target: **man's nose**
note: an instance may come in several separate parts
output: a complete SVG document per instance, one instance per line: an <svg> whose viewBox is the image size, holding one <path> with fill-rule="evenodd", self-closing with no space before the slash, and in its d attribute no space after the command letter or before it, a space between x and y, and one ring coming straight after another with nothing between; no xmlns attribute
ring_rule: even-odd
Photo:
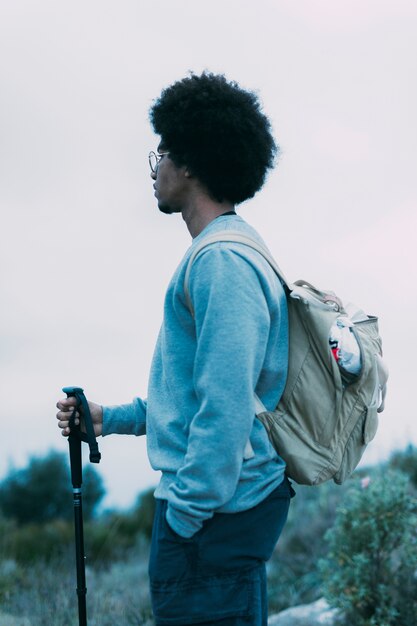
<svg viewBox="0 0 417 626"><path fill-rule="evenodd" d="M151 175L150 173L152 179L155 180L156 180L157 176L157 171L151 171Z"/></svg>

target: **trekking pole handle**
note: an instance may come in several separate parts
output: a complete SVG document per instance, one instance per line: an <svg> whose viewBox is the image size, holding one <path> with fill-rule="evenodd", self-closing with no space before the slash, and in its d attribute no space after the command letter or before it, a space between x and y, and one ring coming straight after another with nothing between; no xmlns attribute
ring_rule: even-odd
<svg viewBox="0 0 417 626"><path fill-rule="evenodd" d="M84 394L84 390L80 387L72 386L62 388L63 392L67 394L67 397L76 397L77 404L70 418L70 428L72 433L79 439L88 443L90 451L89 460L93 463L99 463L101 458L101 454L99 450L95 435L91 414L87 400ZM80 425L76 426L75 423L75 416L76 408L78 408L84 419L86 433L82 433Z"/></svg>

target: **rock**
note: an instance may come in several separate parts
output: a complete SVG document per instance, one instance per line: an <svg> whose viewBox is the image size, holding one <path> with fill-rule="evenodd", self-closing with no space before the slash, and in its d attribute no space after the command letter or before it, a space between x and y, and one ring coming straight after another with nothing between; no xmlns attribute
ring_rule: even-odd
<svg viewBox="0 0 417 626"><path fill-rule="evenodd" d="M292 607L270 617L268 621L268 626L335 626L338 622L341 612L337 609L331 608L323 597L313 603Z"/></svg>

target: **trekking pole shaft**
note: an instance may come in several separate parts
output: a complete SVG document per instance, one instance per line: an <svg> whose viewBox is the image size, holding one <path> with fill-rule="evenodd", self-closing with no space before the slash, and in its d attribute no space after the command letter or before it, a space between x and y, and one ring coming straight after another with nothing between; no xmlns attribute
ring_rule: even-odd
<svg viewBox="0 0 417 626"><path fill-rule="evenodd" d="M82 482L82 465L81 444L81 440L77 438L75 434L71 433L68 438L70 454L70 460L71 478L73 489L81 488Z"/></svg>
<svg viewBox="0 0 417 626"><path fill-rule="evenodd" d="M83 522L82 499L82 465L81 440L77 438L75 434L71 433L69 437L69 441L71 472L71 477L73 489L74 522L75 534L75 549L76 561L77 589L79 622L79 626L87 626L86 597L85 557L84 544Z"/></svg>
<svg viewBox="0 0 417 626"><path fill-rule="evenodd" d="M79 626L87 626L86 597L87 592L85 574L85 564L84 541L83 530L82 507L82 497L81 488L74 488L73 492L74 504L74 517L75 533L76 555L77 587L79 622Z"/></svg>
<svg viewBox="0 0 417 626"><path fill-rule="evenodd" d="M99 463L101 457L95 437L93 424L89 407L82 388L78 387L64 387L63 391L70 397L76 398L76 404L69 422L71 431L68 439L69 445L71 477L73 492L75 535L76 561L79 626L87 626L86 596L87 592L86 583L82 504L82 455L81 444L83 440L89 444L90 452L90 462ZM75 425L75 418L77 409L84 419L86 433L82 432L80 422Z"/></svg>

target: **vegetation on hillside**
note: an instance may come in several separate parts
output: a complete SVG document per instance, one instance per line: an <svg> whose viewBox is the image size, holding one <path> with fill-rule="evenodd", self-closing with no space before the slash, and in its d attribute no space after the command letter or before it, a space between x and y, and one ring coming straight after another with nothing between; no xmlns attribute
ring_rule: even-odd
<svg viewBox="0 0 417 626"><path fill-rule="evenodd" d="M416 615L417 532L416 527L417 449L411 446L404 451L395 453L387 463L358 472L341 487L329 482L316 488L295 486L298 495L293 499L288 521L268 568L270 612L276 612L293 605L311 602L324 594L333 605L342 608L350 621L360 626L415 626L410 615ZM52 452L42 458L31 458L26 468L11 471L0 485L0 604L4 612L30 618L31 626L52 623L56 626L77 625L77 611L72 514L72 497L66 456ZM98 514L98 506L104 494L103 484L95 467L86 465L83 486L89 622L92 626L152 624L147 581L147 564L154 506L153 489L142 493L130 511L108 511Z"/></svg>
<svg viewBox="0 0 417 626"><path fill-rule="evenodd" d="M323 588L325 595L332 605L341 609L346 617L346 623L358 626L410 626L415 624L417 613L417 499L409 487L409 477L398 470L389 469L370 479L365 479L348 492L346 498L338 507L335 522L327 533L328 552L319 564L323 580Z"/></svg>

